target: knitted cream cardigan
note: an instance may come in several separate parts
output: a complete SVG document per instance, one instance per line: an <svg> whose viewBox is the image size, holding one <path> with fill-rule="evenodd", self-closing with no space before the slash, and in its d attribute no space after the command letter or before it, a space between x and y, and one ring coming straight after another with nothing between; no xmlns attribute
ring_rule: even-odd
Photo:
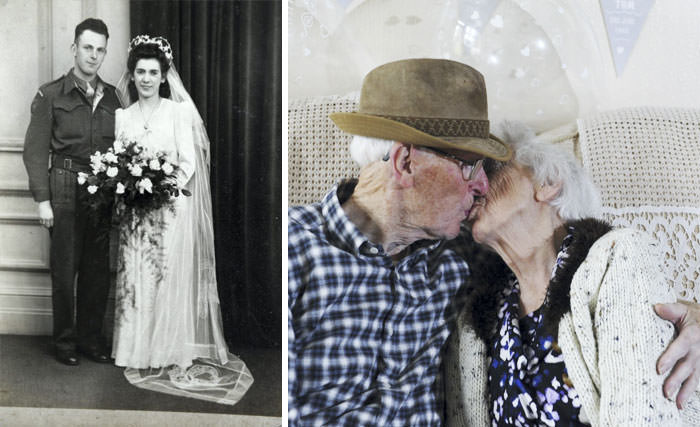
<svg viewBox="0 0 700 427"><path fill-rule="evenodd" d="M653 310L653 303L676 301L674 296L652 260L659 260L656 245L645 234L629 229L617 229L609 232L595 242L573 277L570 289L571 311L565 314L559 323L558 343L563 352L566 368L582 403L582 415L594 426L620 426L663 425L668 427L681 425L700 426L700 400L697 392L679 413L674 403L661 394L664 377L656 374L656 361L673 338L674 328L672 324L659 318ZM457 330L450 339L445 359L446 421L448 426L490 426L487 387L487 354L485 345L467 324L463 312L458 321Z"/></svg>

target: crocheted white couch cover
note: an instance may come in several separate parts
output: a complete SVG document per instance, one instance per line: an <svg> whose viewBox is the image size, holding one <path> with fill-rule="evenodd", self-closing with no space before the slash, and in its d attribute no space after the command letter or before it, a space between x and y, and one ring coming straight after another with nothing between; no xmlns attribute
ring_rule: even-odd
<svg viewBox="0 0 700 427"><path fill-rule="evenodd" d="M700 110L661 108L630 108L601 113L578 121L578 138L547 135L549 139L559 142L575 151L601 191L605 218L615 226L629 226L644 230L655 237L665 252L664 265L667 279L679 297L700 302ZM343 178L358 176L359 170L350 157L348 149L351 137L338 129L328 117L331 112L357 110L357 95L312 98L290 101L288 112L288 203L290 207L319 201L333 185Z"/></svg>
<svg viewBox="0 0 700 427"><path fill-rule="evenodd" d="M349 147L352 137L339 129L327 116L334 112L351 112L357 109L358 99L357 95L344 97L334 96L312 98L290 101L288 107L288 205L293 206L309 204L320 201L325 195L340 179L359 176L359 169L350 157Z"/></svg>
<svg viewBox="0 0 700 427"><path fill-rule="evenodd" d="M700 295L700 110L640 107L604 112L579 121L579 144L583 165L588 169L601 192L605 218L614 225L638 228L654 236L665 253L664 262L665 276L680 298L698 302Z"/></svg>

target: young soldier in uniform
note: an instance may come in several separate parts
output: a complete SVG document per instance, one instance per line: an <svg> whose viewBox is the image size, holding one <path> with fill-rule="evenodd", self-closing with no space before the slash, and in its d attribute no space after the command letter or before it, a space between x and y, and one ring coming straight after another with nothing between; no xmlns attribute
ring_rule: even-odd
<svg viewBox="0 0 700 427"><path fill-rule="evenodd" d="M38 209L41 224L48 228L51 236L50 262L53 309L53 336L57 360L68 365L77 365L79 361L76 350L97 362L105 363L110 361L102 336L102 327L109 287L109 238L110 217L108 211L97 219L89 218L84 203L86 192L77 182L77 173L89 171L89 157L97 151L104 152L114 142L114 115L119 103L113 86L104 82L97 74L106 54L108 30L103 20L88 18L75 28L75 39L71 47L74 58L74 67L65 75L40 87L31 106L31 120L26 134L23 158L29 178L29 186ZM75 289L77 274L77 300Z"/></svg>

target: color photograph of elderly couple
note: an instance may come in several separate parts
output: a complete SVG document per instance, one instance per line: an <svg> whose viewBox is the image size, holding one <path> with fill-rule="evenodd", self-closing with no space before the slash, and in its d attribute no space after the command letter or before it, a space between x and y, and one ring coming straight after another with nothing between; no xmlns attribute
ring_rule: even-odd
<svg viewBox="0 0 700 427"><path fill-rule="evenodd" d="M0 43L5 54L0 70L0 319L0 426L41 426L700 426L700 85L697 78L700 4L693 0L205 0L0 0Z"/></svg>
<svg viewBox="0 0 700 427"><path fill-rule="evenodd" d="M690 34L699 34L683 10L659 1L578 2L568 1L366 1L326 2L289 1L287 302L288 330L288 426L386 426L625 426L700 425L700 308L698 304L700 120L696 99L678 94L700 95L700 85L680 71L699 59L674 61L652 38L687 54L693 50ZM658 90L641 91L672 75L679 80ZM694 17L700 16L699 5L684 3Z"/></svg>

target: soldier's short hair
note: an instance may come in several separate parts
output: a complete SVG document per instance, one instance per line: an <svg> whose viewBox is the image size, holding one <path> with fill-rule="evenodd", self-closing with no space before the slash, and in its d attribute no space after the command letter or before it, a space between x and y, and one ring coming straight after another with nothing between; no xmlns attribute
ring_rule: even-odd
<svg viewBox="0 0 700 427"><path fill-rule="evenodd" d="M102 20L94 18L87 18L76 26L75 33L74 42L77 43L79 37L85 30L89 30L94 32L100 34L104 35L107 40L109 36L108 30L106 24Z"/></svg>

